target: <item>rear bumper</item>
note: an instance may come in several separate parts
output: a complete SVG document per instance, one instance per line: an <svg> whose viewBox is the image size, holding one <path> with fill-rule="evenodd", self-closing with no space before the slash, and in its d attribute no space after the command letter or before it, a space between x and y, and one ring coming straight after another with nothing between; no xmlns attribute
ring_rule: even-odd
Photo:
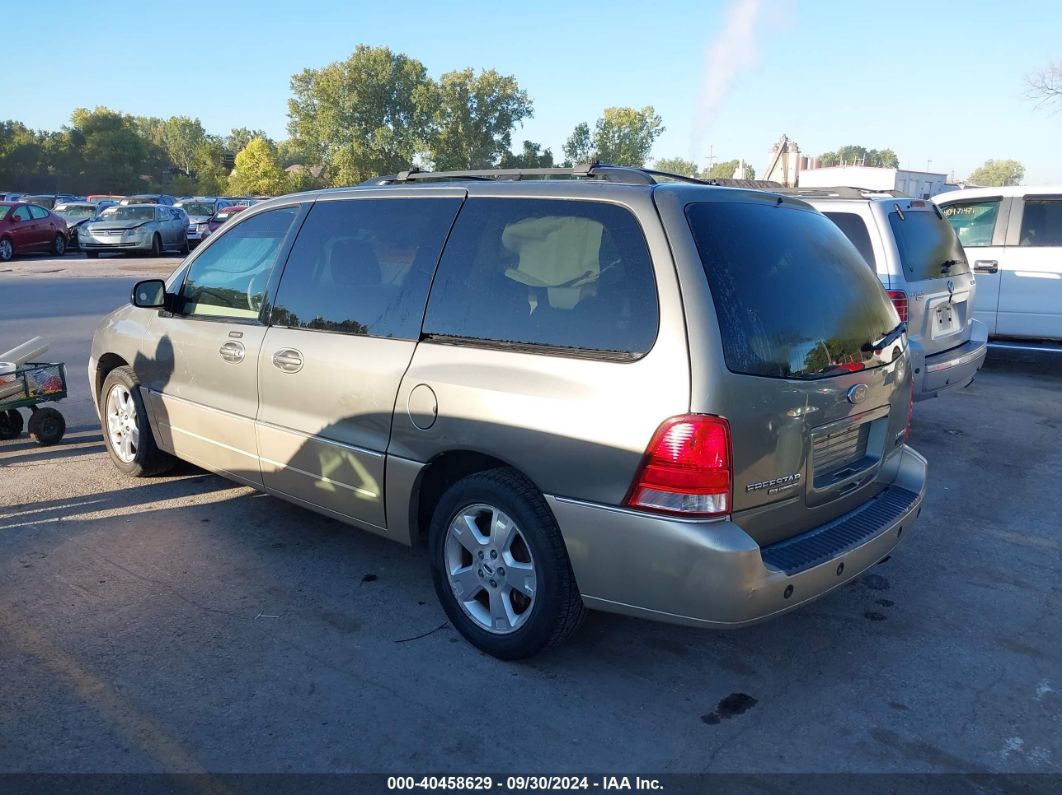
<svg viewBox="0 0 1062 795"><path fill-rule="evenodd" d="M983 365L988 348L987 343L988 338L987 327L981 321L972 320L970 339L965 343L949 350L923 358L921 362L915 361L915 399L919 400L934 397L945 392L962 388L969 385Z"/></svg>
<svg viewBox="0 0 1062 795"><path fill-rule="evenodd" d="M579 588L588 607L674 623L717 628L733 628L755 623L788 611L820 597L852 579L885 557L908 532L921 510L926 488L926 460L911 448L904 447L893 482L881 494L850 513L781 544L762 549L742 528L730 521L707 522L675 519L546 496L563 533Z"/></svg>

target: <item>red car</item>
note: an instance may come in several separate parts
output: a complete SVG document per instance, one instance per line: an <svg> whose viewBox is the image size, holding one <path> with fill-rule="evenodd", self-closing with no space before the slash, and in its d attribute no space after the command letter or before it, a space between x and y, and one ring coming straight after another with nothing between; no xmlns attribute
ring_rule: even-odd
<svg viewBox="0 0 1062 795"><path fill-rule="evenodd" d="M17 254L32 252L51 253L57 256L63 256L67 249L67 224L63 219L50 211L37 205L20 202L0 202L0 261L5 262L9 261Z"/></svg>
<svg viewBox="0 0 1062 795"><path fill-rule="evenodd" d="M246 205L233 205L225 207L219 211L207 221L207 228L201 231L202 239L206 239L209 235L215 231L228 220L236 214L246 209Z"/></svg>

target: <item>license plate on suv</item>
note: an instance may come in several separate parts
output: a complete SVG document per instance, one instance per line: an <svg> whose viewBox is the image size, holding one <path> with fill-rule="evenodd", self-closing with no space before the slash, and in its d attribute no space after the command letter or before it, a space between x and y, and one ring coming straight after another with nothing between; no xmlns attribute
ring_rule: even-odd
<svg viewBox="0 0 1062 795"><path fill-rule="evenodd" d="M935 307L933 318L933 331L932 335L934 338L946 336L955 333L959 331L959 317L958 308L951 303L947 303Z"/></svg>

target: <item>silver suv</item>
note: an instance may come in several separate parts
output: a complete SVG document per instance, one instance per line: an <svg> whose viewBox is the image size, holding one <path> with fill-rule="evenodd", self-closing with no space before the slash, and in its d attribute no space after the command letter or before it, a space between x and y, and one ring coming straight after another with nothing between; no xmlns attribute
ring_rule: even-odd
<svg viewBox="0 0 1062 795"><path fill-rule="evenodd" d="M790 190L834 221L854 244L888 292L902 320L906 321L915 378L915 400L921 400L970 385L983 364L987 352L988 327L974 316L975 281L962 246L948 222L933 202L870 192L852 188L813 188Z"/></svg>
<svg viewBox="0 0 1062 795"><path fill-rule="evenodd" d="M88 373L110 456L121 472L136 476L159 474L178 456L248 485L407 545L425 543L438 596L453 625L475 646L504 659L528 656L570 635L588 607L701 627L737 627L782 613L830 592L888 555L920 512L925 491L926 461L905 444L913 382L904 327L884 290L837 227L798 198L694 184L635 169L585 165L575 169L399 175L375 185L286 196L253 206L198 249L168 280L139 282L130 302L103 320L94 337Z"/></svg>

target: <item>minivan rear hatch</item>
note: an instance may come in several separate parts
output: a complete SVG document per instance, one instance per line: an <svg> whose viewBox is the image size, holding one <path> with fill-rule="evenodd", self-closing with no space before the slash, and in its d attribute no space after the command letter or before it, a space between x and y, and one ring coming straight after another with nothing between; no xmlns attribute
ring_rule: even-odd
<svg viewBox="0 0 1062 795"><path fill-rule="evenodd" d="M895 285L904 289L909 334L917 339L927 356L965 344L970 336L969 320L973 311L973 280L964 251L951 225L932 201L902 200L881 202L880 210L885 211L903 273L903 282Z"/></svg>
<svg viewBox="0 0 1062 795"><path fill-rule="evenodd" d="M695 201L685 204L685 214L706 276L714 311L722 364L694 363L694 379L703 379L703 390L694 389L692 411L726 416L731 428L733 475L733 519L762 545L774 543L818 526L862 504L886 487L887 463L903 445L911 394L905 329L884 290L852 244L831 221L802 202L765 194L737 193L732 200Z"/></svg>

